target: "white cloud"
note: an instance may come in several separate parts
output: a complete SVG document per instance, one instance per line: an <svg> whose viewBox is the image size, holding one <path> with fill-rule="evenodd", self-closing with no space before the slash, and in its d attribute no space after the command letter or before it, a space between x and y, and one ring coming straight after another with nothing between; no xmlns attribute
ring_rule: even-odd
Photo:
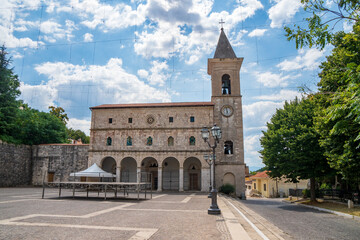
<svg viewBox="0 0 360 240"><path fill-rule="evenodd" d="M137 70L139 71L137 72L139 77L143 78L147 78L149 75L148 71L147 71L143 69L139 69L141 70Z"/></svg>
<svg viewBox="0 0 360 240"><path fill-rule="evenodd" d="M270 26L273 28L277 28L283 26L281 25L288 22L292 19L302 6L301 1L297 0L275 0L276 4L270 8L268 12L271 22Z"/></svg>
<svg viewBox="0 0 360 240"><path fill-rule="evenodd" d="M268 95L264 95L253 97L253 99L255 99L264 101L279 101L292 100L296 97L300 98L301 97L301 93L299 91L287 90L280 90L280 92L275 94Z"/></svg>
<svg viewBox="0 0 360 240"><path fill-rule="evenodd" d="M45 84L35 85L31 85L21 82L20 88L21 94L20 98L26 103L27 103L31 106L36 106L36 108L42 111L48 111L48 107L56 105L55 101L58 97L58 90L54 87L50 85Z"/></svg>
<svg viewBox="0 0 360 240"><path fill-rule="evenodd" d="M77 14L82 19L81 23L89 28L94 29L98 27L105 32L112 29L120 29L125 28L131 26L140 25L145 21L144 6L145 5L141 4L137 5L137 9L133 10L132 7L123 3L119 3L113 6L108 4L97 1L83 1L75 0L71 2L71 7L58 7L57 10L59 12L72 12Z"/></svg>
<svg viewBox="0 0 360 240"><path fill-rule="evenodd" d="M89 33L85 33L87 34L84 34L84 42L89 42L93 41L93 35Z"/></svg>
<svg viewBox="0 0 360 240"><path fill-rule="evenodd" d="M353 31L353 27L354 23L355 22L345 21L343 23L343 28L344 32L351 32Z"/></svg>
<svg viewBox="0 0 360 240"><path fill-rule="evenodd" d="M57 39L62 39L67 38L65 39L70 40L73 36L72 31L77 28L76 27L73 21L67 20L65 22L65 28L60 24L51 19L41 23L40 28L41 34L45 34L42 37L43 39L51 43L56 42Z"/></svg>
<svg viewBox="0 0 360 240"><path fill-rule="evenodd" d="M247 166L254 167L258 167L263 166L262 160L258 151L261 149L260 144L260 140L259 140L262 135L263 134L253 134L255 135L250 135L245 137L244 142L245 158L245 162Z"/></svg>
<svg viewBox="0 0 360 240"><path fill-rule="evenodd" d="M91 65L87 66L75 65L64 62L47 62L36 66L35 69L38 73L46 76L49 80L48 82L33 86L24 84L20 89L22 93L21 97L25 102L42 110L46 110L48 106L57 104L65 109L68 109L74 106L78 106L80 102L87 101L88 106L83 106L83 108L106 103L127 103L150 102L170 102L171 96L165 91L156 89L141 81L134 75L127 73L122 67L122 60L117 58L111 58L106 65ZM160 67L156 68L160 71L164 65L160 63ZM63 91L63 89L70 89L70 91Z"/></svg>
<svg viewBox="0 0 360 240"><path fill-rule="evenodd" d="M321 51L315 48L313 48L305 51L303 50L299 50L299 56L298 56L292 60L285 60L277 65L282 71L289 71L301 69L306 70L312 70L317 69L320 64L320 60L323 56L325 51Z"/></svg>
<svg viewBox="0 0 360 240"><path fill-rule="evenodd" d="M262 161L258 152L261 149L259 139L262 135L260 130L266 130L266 123L270 121L271 118L276 111L277 108L282 108L284 103L285 102L269 101L259 101L251 104L243 105L244 123L245 137L244 141L245 159L245 163L249 166L254 167L258 167L263 166Z"/></svg>
<svg viewBox="0 0 360 240"><path fill-rule="evenodd" d="M69 118L69 120L67 124L67 127L70 128L77 130L81 130L82 131L88 136L90 136L90 132L91 120L89 119L83 119Z"/></svg>
<svg viewBox="0 0 360 240"><path fill-rule="evenodd" d="M209 54L213 49L216 44L219 33L213 30L218 28L218 22L221 18L226 22L224 27L228 34L231 33L231 29L240 22L254 15L257 10L263 8L261 2L257 0L240 0L231 14L225 11L219 12L212 12L209 16L207 13L212 9L213 1L175 1L153 0L143 6L146 17L151 18L151 23L145 30L140 33L136 33L138 38L134 46L136 53L145 57L157 57L168 58L175 54L179 55L181 58L185 58L186 64L192 64L199 60L205 54ZM243 44L240 39L246 31L231 37L232 46L237 46ZM190 33L183 29L190 29Z"/></svg>
<svg viewBox="0 0 360 240"><path fill-rule="evenodd" d="M161 62L159 61L152 61L152 66L150 70L150 74L151 73L148 78L148 80L151 85L155 85L162 86L164 85L168 77L171 75L164 73L164 71L168 70L168 66L166 61Z"/></svg>
<svg viewBox="0 0 360 240"><path fill-rule="evenodd" d="M269 87L284 87L288 85L288 80L291 79L298 77L298 74L297 76L287 75L283 75L282 73L278 74L270 72L264 72L260 73L256 72L254 73L256 77L258 82L262 83L264 86Z"/></svg>
<svg viewBox="0 0 360 240"><path fill-rule="evenodd" d="M250 37L260 37L264 35L267 30L268 29L256 29L254 30L247 35Z"/></svg>
<svg viewBox="0 0 360 240"><path fill-rule="evenodd" d="M246 127L263 126L269 121L271 117L275 112L277 108L281 108L283 106L283 102L267 101L260 101L247 105L243 105L244 121Z"/></svg>

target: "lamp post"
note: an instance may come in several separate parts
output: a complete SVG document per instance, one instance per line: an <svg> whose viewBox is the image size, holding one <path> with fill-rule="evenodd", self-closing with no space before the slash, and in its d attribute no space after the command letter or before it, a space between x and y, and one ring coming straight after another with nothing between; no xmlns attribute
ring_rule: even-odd
<svg viewBox="0 0 360 240"><path fill-rule="evenodd" d="M204 156L204 160L209 164L210 168L210 182L209 191L208 198L211 198L212 194L211 195L212 185L212 172L213 156L211 155L205 154Z"/></svg>
<svg viewBox="0 0 360 240"><path fill-rule="evenodd" d="M216 126L216 124L214 124L214 125L211 129L211 134L214 139L214 143L215 144L211 145L209 139L210 133L208 129L209 128L204 127L201 131L202 137L204 140L212 150L211 172L213 177L211 195L211 199L212 199L210 207L208 210L208 214L216 215L221 213L221 211L218 207L217 202L217 192L215 182L215 158L216 160L215 150L219 141L221 138L221 131L220 127Z"/></svg>

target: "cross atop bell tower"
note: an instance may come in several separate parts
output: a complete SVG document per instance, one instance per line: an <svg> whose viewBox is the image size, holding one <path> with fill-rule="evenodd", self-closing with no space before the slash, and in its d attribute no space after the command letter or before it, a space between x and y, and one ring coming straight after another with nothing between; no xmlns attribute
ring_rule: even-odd
<svg viewBox="0 0 360 240"><path fill-rule="evenodd" d="M219 23L220 25L221 23L221 30L223 30L223 24L225 23L221 17L221 19Z"/></svg>

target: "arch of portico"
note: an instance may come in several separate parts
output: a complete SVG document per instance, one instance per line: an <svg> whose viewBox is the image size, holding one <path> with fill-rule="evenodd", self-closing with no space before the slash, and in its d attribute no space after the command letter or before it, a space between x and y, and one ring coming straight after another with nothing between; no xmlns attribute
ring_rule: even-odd
<svg viewBox="0 0 360 240"><path fill-rule="evenodd" d="M158 163L156 159L152 157L147 157L143 159L141 163L141 182L151 182L152 184L152 189L158 189Z"/></svg>
<svg viewBox="0 0 360 240"><path fill-rule="evenodd" d="M183 170L184 168L183 178L183 182L184 190L197 191L203 190L202 189L202 179L201 175L202 167L201 161L198 158L194 157L189 157L184 161Z"/></svg>
<svg viewBox="0 0 360 240"><path fill-rule="evenodd" d="M116 174L116 165L117 167L115 159L112 157L108 156L106 157L101 160L101 164L100 165L103 170L110 173L115 174Z"/></svg>
<svg viewBox="0 0 360 240"><path fill-rule="evenodd" d="M121 182L136 182L138 181L137 176L138 171L137 162L134 158L130 157L126 157L121 160L120 167L121 170L120 179Z"/></svg>
<svg viewBox="0 0 360 240"><path fill-rule="evenodd" d="M180 178L179 179L180 172L179 174L180 165L179 161L176 158L172 157L166 157L162 162L162 189L165 190L179 191L180 189L180 184L179 186Z"/></svg>

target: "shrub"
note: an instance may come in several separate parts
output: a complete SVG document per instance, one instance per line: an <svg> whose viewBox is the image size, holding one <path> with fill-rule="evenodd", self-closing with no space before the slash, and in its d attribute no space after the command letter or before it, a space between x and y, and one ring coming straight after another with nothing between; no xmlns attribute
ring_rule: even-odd
<svg viewBox="0 0 360 240"><path fill-rule="evenodd" d="M310 198L311 195L310 190L311 189L304 189L302 192L304 198ZM316 198L324 197L323 196L323 194L318 190L320 189L315 189L315 194Z"/></svg>
<svg viewBox="0 0 360 240"><path fill-rule="evenodd" d="M220 192L221 192L228 195L231 193L234 193L235 191L235 186L231 184L228 183L223 185L220 188Z"/></svg>

